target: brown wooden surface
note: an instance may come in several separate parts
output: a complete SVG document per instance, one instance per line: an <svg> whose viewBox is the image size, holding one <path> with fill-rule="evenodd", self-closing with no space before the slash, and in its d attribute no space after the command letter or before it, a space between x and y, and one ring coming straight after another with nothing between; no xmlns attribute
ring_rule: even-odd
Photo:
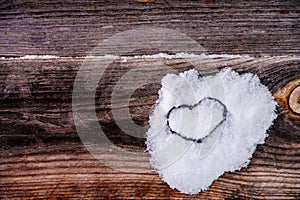
<svg viewBox="0 0 300 200"><path fill-rule="evenodd" d="M36 199L43 198L54 199L67 198L88 199L111 198L156 198L249 199L300 199L300 115L292 109L297 105L297 101L293 100L293 106L289 105L291 95L300 84L299 15L300 10L298 1L129 1L79 1L61 3L54 1L2 1L0 5L0 56L13 57L0 60L0 199ZM128 70L152 63L161 62L179 71L183 71L193 67L190 59L136 59L128 57L126 62L117 58L107 69L97 87L96 104L98 120L109 139L115 144L125 149L135 152L137 156L129 157L117 156L106 150L106 157L98 162L84 147L76 131L72 114L72 92L75 75L85 58L33 59L18 59L19 56L33 54L67 56L86 56L101 40L121 31L145 25L172 28L190 36L206 48L210 53L248 54L254 57L246 58L228 58L202 59L201 74L205 75L225 67L231 67L241 73L250 72L257 74L261 80L270 90L278 103L278 116L264 145L259 145L248 167L233 173L225 173L206 191L194 196L185 195L171 189L160 178L150 165L145 148L144 139L131 137L123 133L116 125L112 117L110 102L112 91L116 83ZM157 92L160 87L158 83L141 86L132 96L130 102L131 117L121 119L125 121L132 118L137 124L147 126L149 113L158 96ZM92 109L92 105L84 105L87 110ZM135 169L130 172L125 172L121 169ZM117 167L111 167L105 163L112 163Z"/></svg>
<svg viewBox="0 0 300 200"><path fill-rule="evenodd" d="M133 158L109 157L100 161L95 159L87 152L78 138L72 118L71 100L72 86L76 73L83 59L47 59L45 60L2 60L0 69L2 85L1 106L1 166L0 193L2 198L23 197L50 198L75 197L79 198L116 197L122 198L127 197L190 197L169 188L151 167L148 160L148 154L144 152L145 146L142 139L133 139L123 134L114 123L110 113L109 96L116 81L128 70L150 62L154 63L160 61L180 71L188 69L192 67L189 60L177 59L170 60L164 59L127 59L126 64L117 59L109 68L108 73L103 76L103 80L99 83L97 97L101 103L97 103L99 121L106 133L115 144L121 145L126 149L132 149L139 155ZM269 133L270 135L265 144L258 147L251 162L250 166L234 173L226 173L213 184L208 191L192 197L197 198L251 198L264 199L299 198L300 190L300 150L299 119L289 114L289 107L283 103L279 108L279 116ZM282 90L285 86L300 78L300 57L286 57L258 58L221 58L202 60L203 63L215 63L215 68L232 67L241 72L252 72L258 74L263 83L269 87L275 97L280 91L282 100L292 89ZM157 97L157 91L160 86L158 84L146 89L142 87L136 91L131 100L131 117L141 124L147 124L149 111ZM111 161L110 158L115 158L115 164L121 168L126 158L135 172L122 172L104 164ZM204 67L200 73L204 74L213 69ZM129 166L124 166L125 171Z"/></svg>
<svg viewBox="0 0 300 200"><path fill-rule="evenodd" d="M47 54L65 56L85 56L103 39L125 30L147 26L163 27L173 29L186 34L196 40L207 49L209 53L215 53L261 55L300 55L299 41L300 37L299 20L300 4L298 0L255 1L233 0L229 1L207 0L194 1L182 0L178 1L170 0L160 0L141 2L134 0L117 1L119 0L99 1L91 0L61 1L55 0L43 1L28 0L16 1L1 1L0 10L0 56L16 56L32 54Z"/></svg>

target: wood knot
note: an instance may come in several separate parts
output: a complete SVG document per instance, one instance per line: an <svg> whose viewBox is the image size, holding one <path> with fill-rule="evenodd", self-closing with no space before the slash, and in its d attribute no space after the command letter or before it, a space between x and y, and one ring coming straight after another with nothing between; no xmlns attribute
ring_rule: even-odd
<svg viewBox="0 0 300 200"><path fill-rule="evenodd" d="M290 114L289 115L298 119L300 119L300 79L298 79L288 83L273 94L275 100L286 108L286 112Z"/></svg>
<svg viewBox="0 0 300 200"><path fill-rule="evenodd" d="M292 90L292 91L289 97L289 106L294 113L300 114L300 85L298 86Z"/></svg>

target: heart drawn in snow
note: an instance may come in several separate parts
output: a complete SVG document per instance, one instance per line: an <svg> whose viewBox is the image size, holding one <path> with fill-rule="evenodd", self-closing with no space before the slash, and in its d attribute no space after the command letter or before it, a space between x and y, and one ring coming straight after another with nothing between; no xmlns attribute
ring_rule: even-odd
<svg viewBox="0 0 300 200"><path fill-rule="evenodd" d="M215 135L220 132L215 131L226 121L227 110L226 106L219 100L211 97L207 97L202 99L197 103L193 105L188 105L184 104L176 107L171 108L167 115L167 125L171 132L183 138L183 139L200 143L211 138Z"/></svg>
<svg viewBox="0 0 300 200"><path fill-rule="evenodd" d="M266 132L272 124L274 119L277 117L276 110L276 102L267 87L261 84L259 78L255 75L248 73L241 75L231 69L225 69L214 75L210 76L199 77L199 73L195 70L191 70L175 75L166 75L163 79L158 102L150 118L150 127L147 133L147 147L151 157L151 162L158 172L164 181L168 183L171 188L175 188L184 193L189 194L195 194L206 189L225 172L233 172L247 166L258 144L263 144L267 136ZM198 96L200 102L193 104L199 100L193 101Z"/></svg>

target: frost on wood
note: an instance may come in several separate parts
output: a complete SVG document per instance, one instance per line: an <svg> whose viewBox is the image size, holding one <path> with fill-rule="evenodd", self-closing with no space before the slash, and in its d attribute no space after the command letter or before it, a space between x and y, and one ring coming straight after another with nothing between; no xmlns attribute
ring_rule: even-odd
<svg viewBox="0 0 300 200"><path fill-rule="evenodd" d="M166 75L162 80L162 87L159 92L159 98L155 108L150 118L150 127L147 133L147 144L148 150L151 156L151 163L156 168L162 179L168 183L171 188L175 188L184 193L194 194L206 189L221 175L227 171L235 171L247 166L256 148L257 144L263 144L267 136L266 132L272 124L273 120L277 117L275 111L277 105L267 87L261 84L257 76L249 73L240 75L229 68L223 70L214 76L201 77L196 70L190 70L178 75L172 74Z"/></svg>
<svg viewBox="0 0 300 200"><path fill-rule="evenodd" d="M100 56L90 55L81 57L75 56L76 57L68 56L48 55L27 55L19 57L0 57L0 60L12 60L33 59L116 59L120 58L124 60L131 58L136 59L158 59L160 58L169 59L192 58L252 58L249 56L242 55L222 54L195 54L185 53L181 53L171 54L161 53L150 55L146 55L126 56L121 56L108 54L103 56L99 55Z"/></svg>

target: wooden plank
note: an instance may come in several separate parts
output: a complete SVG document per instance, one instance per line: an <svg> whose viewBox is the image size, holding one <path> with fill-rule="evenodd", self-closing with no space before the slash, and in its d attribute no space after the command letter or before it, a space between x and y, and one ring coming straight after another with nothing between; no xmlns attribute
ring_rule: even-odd
<svg viewBox="0 0 300 200"><path fill-rule="evenodd" d="M225 173L216 181L212 185L210 189L197 195L190 196L182 194L175 190L170 189L168 185L161 180L157 174L150 166L148 160L148 155L140 150L134 160L130 162L130 167L135 167L135 172L124 172L113 169L105 164L107 160L96 161L82 146L77 143L68 143L52 145L38 145L27 147L14 147L7 150L1 150L0 181L0 197L4 199L25 198L45 198L49 199L66 198L82 198L86 199L105 198L189 198L223 199L227 198L250 199L295 199L299 198L300 181L299 162L300 148L299 143L277 137L272 134L265 145L259 146L248 168L246 168L234 173ZM124 160L120 155L115 162L117 166L123 164Z"/></svg>
<svg viewBox="0 0 300 200"><path fill-rule="evenodd" d="M153 75L161 73L160 67L155 68L155 63L162 63L179 71L191 69L198 59L140 59L127 57L115 60L106 70L99 82L96 94L96 108L99 121L108 138L115 144L126 150L134 152L134 156L124 157L114 154L106 148L100 148L100 152L105 152L105 156L101 157L100 162L92 157L82 144L75 130L72 113L72 88L77 71L83 62L83 58L39 59L1 59L0 64L0 114L0 158L0 197L5 199L20 198L98 198L102 197L113 198L127 198L131 197L142 198L183 198L190 197L168 187L151 167L148 160L148 155L145 151L144 139L126 135L117 127L110 110L122 108L123 104L112 108L110 104L112 90L116 84L125 73L134 68L142 68L149 63L153 66ZM296 199L300 197L300 134L300 116L292 110L288 100L292 92L299 86L300 74L300 58L294 56L254 58L255 57L227 58L221 57L212 59L201 59L200 73L206 75L225 67L232 67L239 72L251 72L257 74L261 80L271 91L279 104L278 110L279 116L270 131L266 144L258 146L249 167L234 173L224 173L207 191L191 197L196 198L286 199ZM159 83L140 86L130 98L130 106L131 116L122 120L132 119L141 125L147 125L149 111L158 97L157 92L160 87ZM82 105L88 110L92 109L92 105L86 104L82 100ZM128 172L128 168L135 171Z"/></svg>
<svg viewBox="0 0 300 200"><path fill-rule="evenodd" d="M1 63L1 74L0 78L2 87L0 98L1 102L1 111L2 136L1 143L6 143L6 141L14 140L17 145L19 140L22 141L27 137L28 142L37 142L45 140L50 140L53 135L53 141L76 139L77 137L72 117L72 107L71 103L73 83L77 72L83 59L47 59L45 60L3 60ZM264 84L268 86L274 94L291 81L299 79L299 58L291 57L277 57L273 58L242 58L228 59L224 58L201 60L203 67L199 69L203 75L215 70L206 66L218 69L230 66L241 72L252 72L258 74ZM118 60L111 64L101 79L96 94L96 98L98 99L96 108L99 113L99 119L103 126L118 132L118 128L112 124L115 124L111 112L111 94L118 80L128 71L139 66L141 67L150 63L154 66L156 62L163 62L179 71L187 70L192 67L191 61L179 59L166 60L140 59L127 59L127 62L122 62L122 60ZM159 83L142 86L134 93L130 101L131 116L135 122L141 125L147 125L149 112L158 97L157 92L160 87ZM92 105L84 105L85 99L79 104L83 104L87 110L93 109ZM153 67L153 72L160 74L161 72ZM14 129L13 136L9 127L13 125ZM123 105L116 105L114 109L122 108ZM289 95L291 88L284 94ZM289 135L295 134L289 130ZM124 90L129 90L132 88L124 88ZM283 103L288 109L289 105ZM136 143L143 144L140 140ZM136 81L132 78L131 82ZM142 76L146 78L147 74ZM295 130L296 137L297 130ZM36 132L40 134L33 134Z"/></svg>
<svg viewBox="0 0 300 200"><path fill-rule="evenodd" d="M300 50L299 44L300 40L299 18L300 5L298 0L276 1L246 1L242 0L236 1L190 1L186 0L180 1L159 0L151 1L128 0L122 1L113 0L107 1L82 0L61 2L56 0L52 1L2 1L0 7L0 56L10 57L32 54L68 56L85 56L102 40L122 31L148 26L153 27L163 27L173 29L186 34L201 44L209 53L222 54L243 54L260 56L267 55L300 55Z"/></svg>

